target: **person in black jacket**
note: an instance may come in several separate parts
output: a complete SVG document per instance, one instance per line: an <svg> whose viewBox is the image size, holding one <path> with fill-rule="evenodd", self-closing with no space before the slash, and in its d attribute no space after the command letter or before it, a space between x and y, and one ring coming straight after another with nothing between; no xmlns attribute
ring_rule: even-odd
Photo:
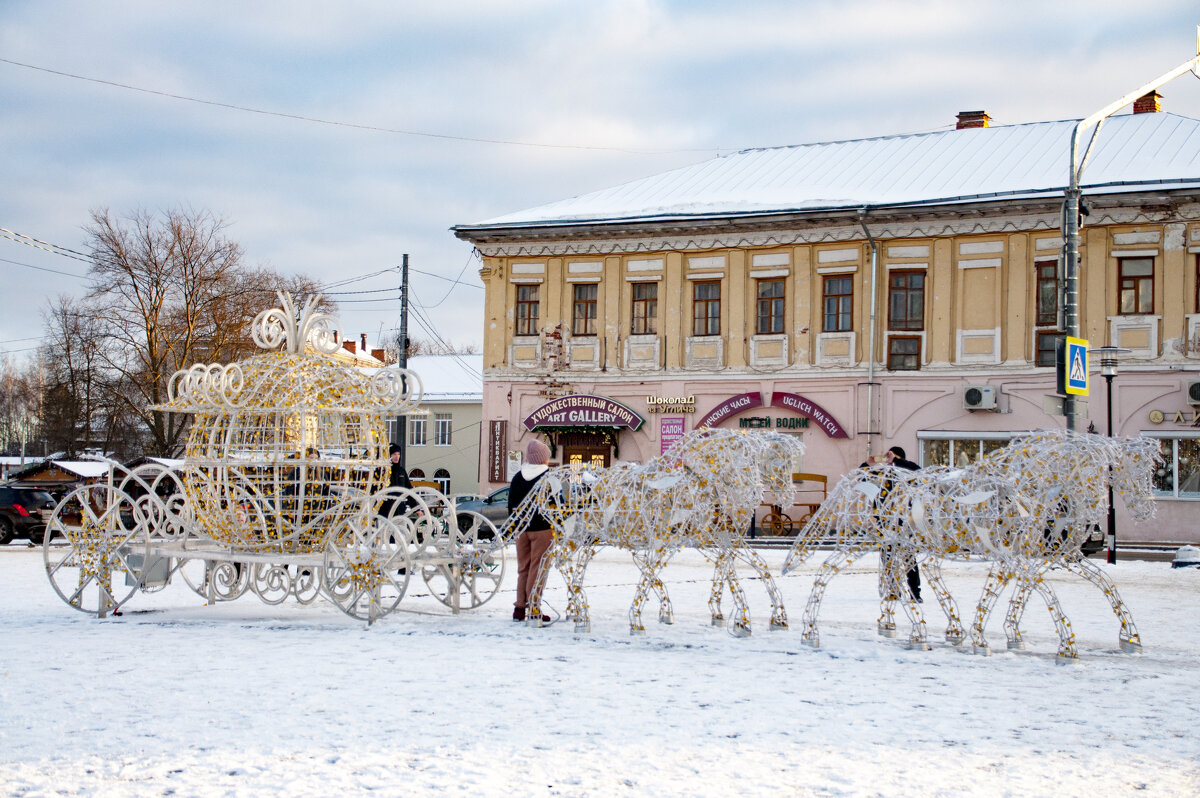
<svg viewBox="0 0 1200 798"><path fill-rule="evenodd" d="M919 470L919 465L907 459L905 450L899 446L891 446L883 456L883 463L893 467L911 471ZM907 571L907 582L913 598L918 603L922 602L921 593L921 582L918 567L914 561L913 567ZM885 556L889 556L891 552L885 552Z"/></svg>
<svg viewBox="0 0 1200 798"><path fill-rule="evenodd" d="M525 621L528 604L537 606L539 597L531 595L540 569L542 558L552 543L553 532L547 520L539 513L532 516L524 532L518 535L516 542L518 566L518 578L517 593L513 614L513 621ZM550 453L548 445L534 438L526 446L526 462L514 477L510 485L507 504L510 516L521 505L539 479L547 472ZM548 621L550 617L543 615L541 620Z"/></svg>
<svg viewBox="0 0 1200 798"><path fill-rule="evenodd" d="M402 488L412 491L412 484L406 469L400 463L401 447L393 442L389 447L390 470L388 488ZM404 513L413 506L413 502L407 498L397 505L395 498L388 498L381 503L379 514L383 516L391 516L393 512Z"/></svg>

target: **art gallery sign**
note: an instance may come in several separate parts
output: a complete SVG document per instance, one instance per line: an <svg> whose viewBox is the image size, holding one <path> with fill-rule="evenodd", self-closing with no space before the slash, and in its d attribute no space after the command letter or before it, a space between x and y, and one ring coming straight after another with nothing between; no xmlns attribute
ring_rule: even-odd
<svg viewBox="0 0 1200 798"><path fill-rule="evenodd" d="M591 395L571 395L553 399L532 412L523 422L526 429L595 426L626 428L635 432L643 425L643 419L639 414L622 404L606 397Z"/></svg>

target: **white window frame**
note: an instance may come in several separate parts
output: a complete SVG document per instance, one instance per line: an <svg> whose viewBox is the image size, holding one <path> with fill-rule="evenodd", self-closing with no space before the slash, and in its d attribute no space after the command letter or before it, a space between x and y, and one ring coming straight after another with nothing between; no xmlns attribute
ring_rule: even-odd
<svg viewBox="0 0 1200 798"><path fill-rule="evenodd" d="M435 446L448 446L452 445L453 421L453 413L434 413L435 427Z"/></svg>
<svg viewBox="0 0 1200 798"><path fill-rule="evenodd" d="M409 432L408 446L423 446L427 444L426 423L426 419L422 416L410 416L407 421Z"/></svg>
<svg viewBox="0 0 1200 798"><path fill-rule="evenodd" d="M1165 464L1170 470L1172 474L1173 487L1171 491L1154 491L1155 497L1159 499L1167 499L1188 502L1200 501L1200 491L1190 494L1180 494L1179 490L1178 469L1178 445L1173 443L1171 447L1170 457ZM1174 430L1155 430L1151 431L1141 430L1140 435L1158 440L1171 440L1171 441L1200 439L1200 431Z"/></svg>

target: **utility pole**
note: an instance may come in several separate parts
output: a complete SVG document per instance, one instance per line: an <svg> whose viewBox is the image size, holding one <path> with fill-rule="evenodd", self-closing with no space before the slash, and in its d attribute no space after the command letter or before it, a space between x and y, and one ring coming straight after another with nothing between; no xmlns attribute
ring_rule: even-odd
<svg viewBox="0 0 1200 798"><path fill-rule="evenodd" d="M407 253L402 255L401 277L401 314L399 334L399 345L398 366L403 369L407 367L408 335L408 304L409 282L409 257ZM407 472L406 455L406 416L400 413L395 420L395 437L392 442L398 445L400 449L400 459L399 463Z"/></svg>

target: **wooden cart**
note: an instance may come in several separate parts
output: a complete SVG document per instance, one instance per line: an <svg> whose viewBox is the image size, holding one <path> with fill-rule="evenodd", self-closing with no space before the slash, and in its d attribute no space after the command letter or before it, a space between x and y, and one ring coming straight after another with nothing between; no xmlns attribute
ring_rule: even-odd
<svg viewBox="0 0 1200 798"><path fill-rule="evenodd" d="M761 519L760 528L763 535L772 536L794 536L800 531L825 500L827 493L827 475L801 472L793 474L794 494L796 500L787 509L778 504L766 503L762 506L771 508Z"/></svg>

